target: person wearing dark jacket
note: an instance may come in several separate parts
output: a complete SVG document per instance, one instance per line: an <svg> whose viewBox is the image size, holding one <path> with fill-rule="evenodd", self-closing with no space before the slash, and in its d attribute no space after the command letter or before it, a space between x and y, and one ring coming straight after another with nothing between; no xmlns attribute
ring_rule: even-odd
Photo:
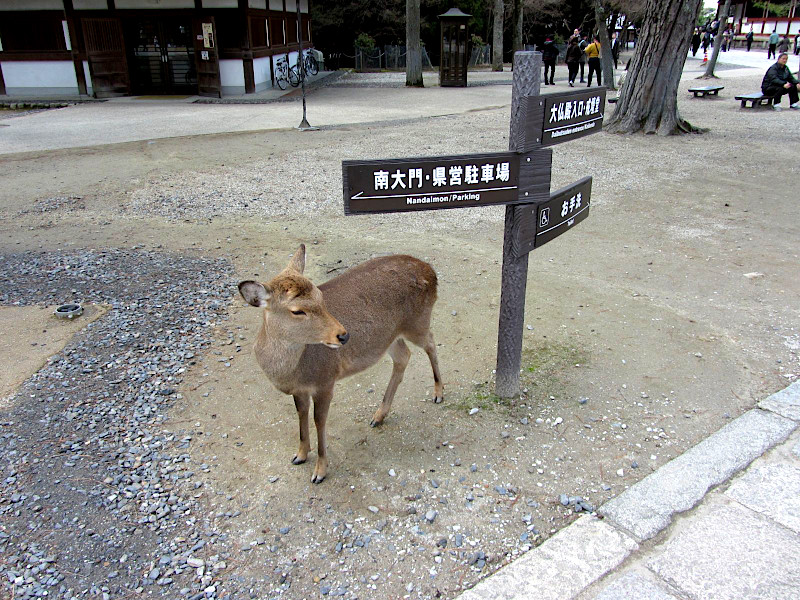
<svg viewBox="0 0 800 600"><path fill-rule="evenodd" d="M750 52L754 37L754 35L752 29L746 34L747 51Z"/></svg>
<svg viewBox="0 0 800 600"><path fill-rule="evenodd" d="M778 105L783 95L788 93L791 109L800 109L799 97L800 85L798 81L792 74L787 65L788 59L788 53L781 53L776 62L767 71L763 79L761 88L764 95L775 97L773 109L778 110L782 110Z"/></svg>
<svg viewBox="0 0 800 600"><path fill-rule="evenodd" d="M570 87L574 87L574 83L577 76L581 58L583 53L579 46L579 38L573 37L570 41L566 54L566 62L568 69L568 81Z"/></svg>
<svg viewBox="0 0 800 600"><path fill-rule="evenodd" d="M701 35L699 29L695 27L691 40L692 57L696 56L696 55L701 43Z"/></svg>
<svg viewBox="0 0 800 600"><path fill-rule="evenodd" d="M544 81L545 85L554 85L554 76L556 63L559 53L558 49L551 38L548 37L545 42L542 49L542 58L544 65ZM548 80L548 70L550 74Z"/></svg>

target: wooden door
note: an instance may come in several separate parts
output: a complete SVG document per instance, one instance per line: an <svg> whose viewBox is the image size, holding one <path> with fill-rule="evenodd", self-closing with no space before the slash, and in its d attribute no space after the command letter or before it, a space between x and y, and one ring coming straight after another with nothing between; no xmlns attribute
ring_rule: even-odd
<svg viewBox="0 0 800 600"><path fill-rule="evenodd" d="M99 98L122 96L130 93L130 81L126 57L122 27L119 18L85 18L81 20L94 95Z"/></svg>
<svg viewBox="0 0 800 600"><path fill-rule="evenodd" d="M195 62L197 78L197 94L203 96L221 98L221 84L218 52L217 33L213 16L208 16L194 18L193 23L195 58Z"/></svg>

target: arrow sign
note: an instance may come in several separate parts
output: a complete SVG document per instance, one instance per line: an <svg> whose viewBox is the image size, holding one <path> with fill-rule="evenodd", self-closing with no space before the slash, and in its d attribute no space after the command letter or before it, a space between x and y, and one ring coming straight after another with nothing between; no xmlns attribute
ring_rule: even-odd
<svg viewBox="0 0 800 600"><path fill-rule="evenodd" d="M436 157L392 159L361 161L342 161L344 209L345 215L391 212L430 210L545 201L549 196L552 150L540 149L522 155L512 152Z"/></svg>
<svg viewBox="0 0 800 600"><path fill-rule="evenodd" d="M605 112L606 88L595 88L588 90L579 90L539 96L526 96L522 98L521 107L524 117L524 127L520 128L517 140L522 151L549 146L586 136L601 130Z"/></svg>
<svg viewBox="0 0 800 600"><path fill-rule="evenodd" d="M524 207L519 218L512 244L513 252L518 258L548 242L570 229L588 216L592 183L592 179L590 175L578 181L551 194L548 201L534 205Z"/></svg>

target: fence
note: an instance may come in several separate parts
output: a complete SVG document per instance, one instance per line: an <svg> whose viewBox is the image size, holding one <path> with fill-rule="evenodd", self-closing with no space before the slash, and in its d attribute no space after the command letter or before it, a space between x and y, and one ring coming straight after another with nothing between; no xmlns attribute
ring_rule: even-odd
<svg viewBox="0 0 800 600"><path fill-rule="evenodd" d="M363 71L396 70L404 71L406 68L406 46L387 45L382 48L377 47L370 50L355 47L355 71ZM422 61L422 68L432 70L433 66L425 47L421 47Z"/></svg>

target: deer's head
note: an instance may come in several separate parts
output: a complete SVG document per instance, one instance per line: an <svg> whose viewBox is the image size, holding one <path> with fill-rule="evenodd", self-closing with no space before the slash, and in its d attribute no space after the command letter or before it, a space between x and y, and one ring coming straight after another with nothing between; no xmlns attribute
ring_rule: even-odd
<svg viewBox="0 0 800 600"><path fill-rule="evenodd" d="M305 246L301 245L294 255L285 269L266 284L250 280L239 283L239 292L250 305L265 309L269 325L269 334L279 336L284 341L301 344L323 344L331 348L339 348L348 341L349 335L339 321L331 315L325 306L322 293L303 273L305 264Z"/></svg>

